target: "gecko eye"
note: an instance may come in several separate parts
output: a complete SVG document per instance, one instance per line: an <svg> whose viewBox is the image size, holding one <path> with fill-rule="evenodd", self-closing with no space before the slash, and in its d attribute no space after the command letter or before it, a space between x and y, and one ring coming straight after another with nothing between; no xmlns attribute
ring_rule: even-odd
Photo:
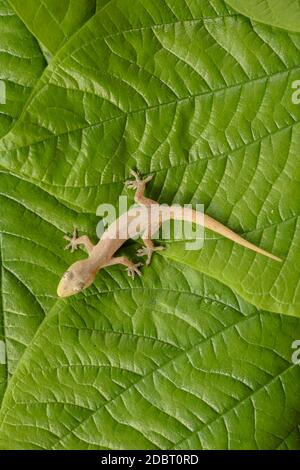
<svg viewBox="0 0 300 470"><path fill-rule="evenodd" d="M73 275L74 274L70 271L66 271L63 276L64 279L72 279Z"/></svg>
<svg viewBox="0 0 300 470"><path fill-rule="evenodd" d="M85 286L85 283L81 282L83 283L79 283L74 289L75 292L77 293L82 291Z"/></svg>

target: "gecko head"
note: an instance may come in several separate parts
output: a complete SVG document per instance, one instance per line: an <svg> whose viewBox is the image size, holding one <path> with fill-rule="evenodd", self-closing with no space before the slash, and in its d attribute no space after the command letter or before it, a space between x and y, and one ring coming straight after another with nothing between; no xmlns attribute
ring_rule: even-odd
<svg viewBox="0 0 300 470"><path fill-rule="evenodd" d="M60 281L57 290L57 295L60 297L68 297L76 294L80 292L91 285L95 278L96 274L91 268L89 260L82 260L76 262L68 268L69 269L65 272Z"/></svg>

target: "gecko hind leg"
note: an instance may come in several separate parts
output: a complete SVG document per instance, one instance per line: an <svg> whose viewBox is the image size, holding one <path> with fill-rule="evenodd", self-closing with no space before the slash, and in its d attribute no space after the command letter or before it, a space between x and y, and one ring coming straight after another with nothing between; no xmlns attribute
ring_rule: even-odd
<svg viewBox="0 0 300 470"><path fill-rule="evenodd" d="M136 190L135 198L134 198L136 203L141 205L148 206L152 205L153 204L158 204L154 201L150 199L145 197L144 194L146 186L147 183L151 181L154 175L150 175L144 178L141 178L139 174L135 171L131 169L131 174L136 179L132 180L126 181L125 185L127 189L132 189Z"/></svg>
<svg viewBox="0 0 300 470"><path fill-rule="evenodd" d="M134 263L124 256L120 256L122 257L114 257L110 259L110 261L104 266L110 266L118 264L124 265L127 268L127 272L129 277L134 278L135 276L136 275L141 276L142 274L140 270L139 271L139 267L143 266L143 263Z"/></svg>
<svg viewBox="0 0 300 470"><path fill-rule="evenodd" d="M70 249L72 253L78 249L80 245L83 245L86 249L90 255L94 247L93 243L91 241L88 236L85 236L77 237L77 230L75 227L73 231L72 237L65 235L63 238L69 242L65 248L65 250L66 250Z"/></svg>
<svg viewBox="0 0 300 470"><path fill-rule="evenodd" d="M150 239L143 239L145 246L137 250L137 256L141 257L146 256L147 256L146 266L150 265L153 253L155 252L164 250L164 247L162 246L155 246L152 240Z"/></svg>

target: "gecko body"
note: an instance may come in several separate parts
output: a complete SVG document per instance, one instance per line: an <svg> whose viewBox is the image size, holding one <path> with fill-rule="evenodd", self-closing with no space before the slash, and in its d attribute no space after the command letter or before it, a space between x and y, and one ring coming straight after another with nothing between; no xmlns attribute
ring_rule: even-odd
<svg viewBox="0 0 300 470"><path fill-rule="evenodd" d="M68 297L78 293L90 286L93 282L98 272L103 268L117 264L125 265L129 276L141 275L140 267L143 263L134 263L125 256L115 256L115 254L128 239L140 234L145 246L137 251L137 256L147 256L146 265L150 265L152 253L165 249L161 246L154 246L152 238L164 222L171 219L178 220L185 220L201 225L255 252L277 261L281 261L281 259L247 241L234 232L206 214L201 214L193 209L181 208L177 206L164 206L144 195L146 184L152 179L152 175L142 179L136 172L131 171L135 179L126 183L127 188L136 189L135 201L139 207L143 209L140 213L137 221L137 209L134 208L123 214L106 229L98 243L95 246L87 236L77 238L75 229L72 237L64 236L70 243L66 246L73 251L81 245L85 247L89 255L87 259L75 262L64 274L57 288L58 297Z"/></svg>

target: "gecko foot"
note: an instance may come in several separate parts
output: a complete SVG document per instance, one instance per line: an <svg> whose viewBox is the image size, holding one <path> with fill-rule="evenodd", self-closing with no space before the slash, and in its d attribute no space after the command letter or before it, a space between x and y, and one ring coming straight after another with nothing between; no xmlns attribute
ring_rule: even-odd
<svg viewBox="0 0 300 470"><path fill-rule="evenodd" d="M133 180L129 180L125 182L125 186L129 189L132 189L137 190L141 184L142 185L143 185L151 181L154 175L150 175L145 178L141 178L139 174L136 171L132 170L131 171L131 175L134 176L135 179Z"/></svg>
<svg viewBox="0 0 300 470"><path fill-rule="evenodd" d="M152 257L152 254L157 251L161 251L164 250L164 247L162 246L153 247L149 248L145 246L146 247L143 247L138 250L137 251L137 256L141 257L146 256L147 256L146 266L150 265Z"/></svg>
<svg viewBox="0 0 300 470"><path fill-rule="evenodd" d="M127 268L127 272L129 277L134 278L135 276L136 275L141 276L142 274L140 270L139 271L139 267L143 266L143 263L138 263L134 264L131 264L133 265Z"/></svg>
<svg viewBox="0 0 300 470"><path fill-rule="evenodd" d="M66 235L65 234L64 239L68 241L69 243L66 245L65 250L66 250L70 249L72 253L78 249L77 236L77 232L76 228L74 228L72 237L70 237Z"/></svg>

